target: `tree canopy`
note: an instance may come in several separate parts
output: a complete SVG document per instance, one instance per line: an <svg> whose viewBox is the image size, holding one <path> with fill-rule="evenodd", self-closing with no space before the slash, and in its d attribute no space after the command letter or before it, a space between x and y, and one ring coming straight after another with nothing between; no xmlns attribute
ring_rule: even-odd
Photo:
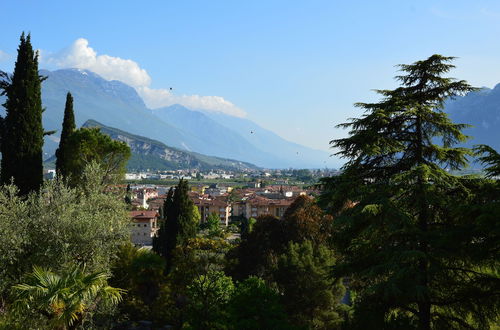
<svg viewBox="0 0 500 330"><path fill-rule="evenodd" d="M65 178L70 175L70 166L71 158L76 156L72 155L68 149L68 141L71 135L76 129L75 118L73 108L73 98L70 92L67 92L64 114L60 139L59 146L55 153L56 157L56 170L57 174Z"/></svg>
<svg viewBox="0 0 500 330"><path fill-rule="evenodd" d="M335 250L342 255L333 275L338 277L347 276L351 278L351 286L357 293L357 320L370 320L372 326L384 327L388 320L407 319L407 326L416 325L419 329L468 327L471 322L482 325L486 324L498 307L498 303L486 304L484 300L487 291L498 285L498 279L489 273L486 261L488 253L481 241L485 232L464 229L474 224L453 212L461 202L468 202L472 193L464 179L451 174L448 170L458 170L467 165L467 156L472 154L471 150L454 146L468 138L460 131L468 125L453 123L442 110L446 99L475 90L465 82L443 76L454 67L451 63L452 57L435 55L409 65L400 65L402 75L395 77L402 85L394 90L377 90L383 99L376 103L357 103L358 107L365 109L365 115L338 126L349 130L349 137L331 141L331 145L339 150L337 154L347 159L340 176L323 180L324 188L321 204L336 216L333 226L332 238ZM472 248L466 252L455 247L464 245ZM379 324L371 317L366 317L367 313L378 316Z"/></svg>
<svg viewBox="0 0 500 330"><path fill-rule="evenodd" d="M41 83L45 79L38 74L38 53L33 50L30 36L22 33L17 58L13 74L11 76L4 72L0 72L0 85L1 95L8 97L3 105L6 110L6 116L1 121L1 150L2 155L0 180L2 184L8 184L12 181L18 186L20 195L25 195L32 191L37 191L43 183L42 151L44 131L42 125L42 118Z"/></svg>
<svg viewBox="0 0 500 330"><path fill-rule="evenodd" d="M69 182L74 186L78 184L81 180L81 175L85 166L92 162L97 162L103 170L102 177L99 179L104 183L115 183L124 176L127 161L130 157L131 153L130 148L123 142L113 140L107 135L100 132L99 128L81 128L74 131L69 135L65 149L68 156L66 166Z"/></svg>

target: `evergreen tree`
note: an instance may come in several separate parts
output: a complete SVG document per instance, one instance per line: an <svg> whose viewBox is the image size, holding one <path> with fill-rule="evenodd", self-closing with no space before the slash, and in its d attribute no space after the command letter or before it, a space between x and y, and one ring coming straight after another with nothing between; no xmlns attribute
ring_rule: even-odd
<svg viewBox="0 0 500 330"><path fill-rule="evenodd" d="M230 317L230 321L234 329L244 330L249 329L289 329L291 328L287 321L287 317L283 306L280 301L280 296L278 292L267 286L265 282L260 278L252 276L238 284L228 306Z"/></svg>
<svg viewBox="0 0 500 330"><path fill-rule="evenodd" d="M130 184L127 184L124 200L127 205L130 206L131 206L132 202L132 195L131 188Z"/></svg>
<svg viewBox="0 0 500 330"><path fill-rule="evenodd" d="M333 254L325 245L319 245L314 247L311 241L306 240L300 243L290 242L285 252L279 257L277 266L273 276L282 295L282 301L291 323L299 328L310 329L334 329L339 328L342 321L340 303L344 290L339 280L333 279L329 274L330 269L334 267L335 261Z"/></svg>
<svg viewBox="0 0 500 330"><path fill-rule="evenodd" d="M33 50L29 34L25 37L24 32L21 36L14 72L11 76L2 72L0 86L3 95L7 97L6 101L3 105L6 110L6 116L3 120L1 151L2 155L0 182L7 185L12 179L19 188L19 193L23 195L39 189L43 181L42 151L44 134L42 123L41 82L45 79L38 74L38 53Z"/></svg>
<svg viewBox="0 0 500 330"><path fill-rule="evenodd" d="M68 140L70 135L75 131L76 127L74 114L73 107L73 98L70 92L67 93L63 122L62 125L62 130L60 138L59 147L56 151L56 173L64 178L70 174L70 169L69 160L68 158L72 156L68 151Z"/></svg>
<svg viewBox="0 0 500 330"><path fill-rule="evenodd" d="M500 177L500 154L495 150L487 145L477 145L474 149L476 156L479 156L478 160L481 164L486 165L485 170L486 176L491 178L494 177Z"/></svg>
<svg viewBox="0 0 500 330"><path fill-rule="evenodd" d="M356 105L366 110L364 116L338 126L350 129L350 137L331 141L332 147L339 149L338 155L348 159L341 175L323 181L325 192L321 199L322 205L338 215L333 223L333 242L337 252L341 254L340 263L333 272L336 277L349 276L352 289L358 293L355 304L359 318L375 328L382 328L390 317L408 320L407 326L416 325L419 329L442 328L468 328L471 321L482 325L498 311L498 303L486 304L483 297L498 286L498 278L485 271L485 259L477 256L490 251L481 251L482 236L468 220L458 216L452 211L471 194L463 179L454 176L447 171L460 169L467 165L466 156L471 154L470 150L453 146L467 139L460 131L467 125L454 124L442 110L445 99L474 90L465 82L442 76L454 67L449 63L453 58L434 55L425 60L400 66L403 75L396 77L402 83L398 89L377 91L383 96L382 101L373 104L361 103Z"/></svg>
<svg viewBox="0 0 500 330"><path fill-rule="evenodd" d="M176 246L186 244L189 238L193 238L196 236L199 219L197 219L194 213L194 205L188 195L189 190L188 181L181 179L175 189L171 202L165 201L166 210L164 211L166 215L165 226L165 232L166 242L164 243L166 248L164 256L167 261L167 269L171 268L172 253Z"/></svg>
<svg viewBox="0 0 500 330"><path fill-rule="evenodd" d="M166 222L170 215L172 218L172 212L173 196L174 192L172 186L168 192L165 200L163 206L162 210L163 218L160 223L160 228L157 235L153 239L153 245L152 249L158 254L166 258L167 250L167 239L166 226Z"/></svg>

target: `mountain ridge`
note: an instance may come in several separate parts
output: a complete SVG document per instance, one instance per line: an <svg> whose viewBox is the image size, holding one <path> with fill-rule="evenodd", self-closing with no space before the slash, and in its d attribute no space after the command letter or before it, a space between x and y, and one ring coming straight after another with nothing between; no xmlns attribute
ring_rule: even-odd
<svg viewBox="0 0 500 330"><path fill-rule="evenodd" d="M119 81L109 81L88 70L70 69L63 69L53 71L41 70L40 74L48 77L42 85L42 102L46 110L43 116L43 125L46 130L57 130L56 134L45 138L44 159L49 158L56 150L63 116L64 102L67 91L71 92L74 98L74 107L76 122L79 127L89 119L96 120L104 125L121 129L130 133L148 137L178 149L197 152L206 155L240 160L268 168L314 168L323 167L323 160L329 158L328 151L313 151L314 157L295 157L290 152L286 153L282 152L285 148L269 148L263 151L261 147L256 147L250 139L237 129L220 124L202 112L189 109L183 107L179 116L189 116L195 113L196 118L205 120L206 127L200 121L191 125L190 121L181 121L173 124L173 118L162 119L155 115L152 110L147 108L135 89ZM278 140L285 141L276 135L273 139L268 141L269 146L275 145ZM203 134L209 130L212 134Z"/></svg>
<svg viewBox="0 0 500 330"><path fill-rule="evenodd" d="M109 81L88 70L65 69L53 71L41 70L40 74L48 77L42 85L42 102L46 110L43 115L44 130L58 130L56 134L45 138L44 159L49 158L58 146L58 137L60 133L66 94L69 90L73 94L76 122L79 127L88 120L93 119L104 125L117 128L133 134L153 139L180 150L192 151L206 155L239 160L267 168L321 168L332 162L328 152L315 150L289 141L247 119L230 116L222 113L199 109L195 110L177 105L152 110L147 108L135 89L119 81ZM445 110L454 122L471 124L475 127L465 129L464 133L475 137L464 146L471 146L475 144L487 144L500 151L500 83L491 89L486 88L446 102ZM0 106L0 115L5 111ZM0 97L0 105L5 98Z"/></svg>
<svg viewBox="0 0 500 330"><path fill-rule="evenodd" d="M150 138L132 134L122 130L104 125L94 120L87 120L81 127L97 127L103 133L115 140L125 142L131 149L132 156L128 163L127 168L131 170L143 170L147 169L154 170L173 170L187 168L193 169L208 170L217 169L245 171L256 170L260 168L252 164L231 159L227 159L203 155L198 153L181 150L168 146L161 142Z"/></svg>

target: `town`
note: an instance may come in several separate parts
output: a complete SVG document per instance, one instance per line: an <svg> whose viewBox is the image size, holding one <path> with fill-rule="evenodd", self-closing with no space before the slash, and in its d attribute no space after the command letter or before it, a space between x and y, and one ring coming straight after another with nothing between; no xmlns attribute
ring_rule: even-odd
<svg viewBox="0 0 500 330"><path fill-rule="evenodd" d="M304 189L298 186L268 185L260 188L260 182L244 187L232 187L214 183L210 185L199 185L193 184L189 193L189 197L198 209L202 225L211 214L216 214L220 221L221 226L228 227L234 223L240 223L242 218L257 218L261 216L270 215L281 218L286 210L298 196L315 196L319 194L319 190L314 188ZM163 211L162 208L165 202L166 191L171 187L134 184L129 186L131 210L129 212L131 220L131 239L133 243L142 246L152 246L153 240L159 229L159 219Z"/></svg>

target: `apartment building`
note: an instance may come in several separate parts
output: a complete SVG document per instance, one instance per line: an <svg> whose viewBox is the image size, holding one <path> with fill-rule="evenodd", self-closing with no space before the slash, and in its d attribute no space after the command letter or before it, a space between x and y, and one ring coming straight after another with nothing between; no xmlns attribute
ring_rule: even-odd
<svg viewBox="0 0 500 330"><path fill-rule="evenodd" d="M228 200L224 197L209 198L202 196L196 197L192 196L191 198L193 202L198 208L201 218L202 222L206 221L209 215L215 212L219 217L221 224L227 226L229 223L229 218L231 215L231 205L226 201Z"/></svg>

